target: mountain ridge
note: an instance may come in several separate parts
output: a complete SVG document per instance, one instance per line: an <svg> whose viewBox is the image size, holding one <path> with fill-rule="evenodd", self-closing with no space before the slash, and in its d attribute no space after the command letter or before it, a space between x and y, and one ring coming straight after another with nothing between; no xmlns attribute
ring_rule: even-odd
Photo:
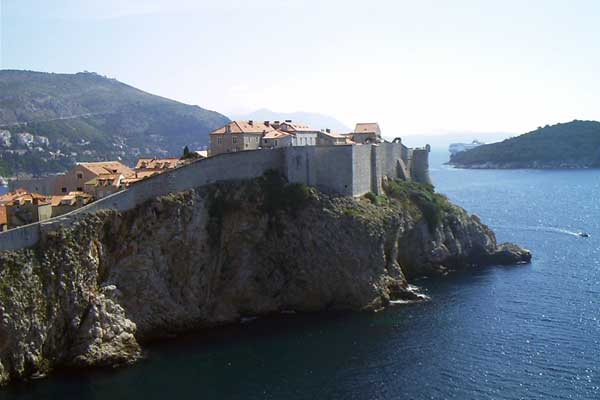
<svg viewBox="0 0 600 400"><path fill-rule="evenodd" d="M207 145L209 132L229 121L227 117L217 112L152 94L112 78L108 78L92 72L69 74L14 70L0 70L0 130L9 131L9 140L0 142L0 174L5 175L28 173L35 175L62 171L78 161L91 161L115 159L131 164L140 156L178 156L183 147L200 148ZM40 138L48 146L30 146L16 135L26 132Z"/></svg>

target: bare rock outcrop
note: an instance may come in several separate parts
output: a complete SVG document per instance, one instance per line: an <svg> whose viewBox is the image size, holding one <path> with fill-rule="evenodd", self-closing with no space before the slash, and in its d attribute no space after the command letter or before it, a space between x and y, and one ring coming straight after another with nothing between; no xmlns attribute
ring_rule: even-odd
<svg viewBox="0 0 600 400"><path fill-rule="evenodd" d="M332 309L377 309L396 299L414 298L406 278L470 265L510 264L530 261L530 253L513 245L497 245L494 234L475 217L470 217L460 208L445 203L441 209L432 209L427 200L364 199L330 197L301 185L289 185L267 177L251 181L216 185L158 198L127 212L103 211L85 217L70 227L51 234L36 249L0 254L0 382L31 377L59 366L78 365L109 365L133 362L141 356L141 343L150 338L237 321L241 318L290 310L305 312Z"/></svg>

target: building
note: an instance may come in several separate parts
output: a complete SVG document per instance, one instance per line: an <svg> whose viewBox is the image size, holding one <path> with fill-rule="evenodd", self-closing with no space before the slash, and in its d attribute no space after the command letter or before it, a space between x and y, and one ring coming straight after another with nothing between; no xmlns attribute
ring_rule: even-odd
<svg viewBox="0 0 600 400"><path fill-rule="evenodd" d="M107 161L105 162L83 162L76 165L64 174L52 175L47 177L13 181L10 184L11 189L17 187L32 193L40 193L47 196L58 195L65 195L71 192L81 192L86 191L86 183L102 175L110 174L113 175L123 175L124 178L135 178L135 171L117 161Z"/></svg>
<svg viewBox="0 0 600 400"><path fill-rule="evenodd" d="M262 148L269 149L281 147L285 147L292 146L293 137L291 134L277 130L273 130L266 133L262 138Z"/></svg>
<svg viewBox="0 0 600 400"><path fill-rule="evenodd" d="M91 179L84 184L84 192L90 194L96 199L100 199L122 190L129 184L141 180L134 175L129 177L129 182L127 182L125 177L123 174L115 173L103 173Z"/></svg>
<svg viewBox="0 0 600 400"><path fill-rule="evenodd" d="M302 123L295 123L291 120L287 120L282 123L277 125L277 129L292 135L292 146L313 146L317 145L317 139L320 131L314 129L309 126Z"/></svg>
<svg viewBox="0 0 600 400"><path fill-rule="evenodd" d="M0 205L0 231L4 231L8 230L8 224L7 219L6 208L4 205Z"/></svg>
<svg viewBox="0 0 600 400"><path fill-rule="evenodd" d="M356 124L354 132L351 133L353 141L357 143L377 143L382 142L380 126L376 123L358 123Z"/></svg>
<svg viewBox="0 0 600 400"><path fill-rule="evenodd" d="M66 195L51 196L50 200L52 207L52 217L55 217L66 214L92 202L94 200L90 194L83 192L72 192Z"/></svg>
<svg viewBox="0 0 600 400"><path fill-rule="evenodd" d="M326 129L326 130L318 132L317 145L321 146L342 145L351 144L355 144L349 135L345 135L332 132L330 129Z"/></svg>
<svg viewBox="0 0 600 400"><path fill-rule="evenodd" d="M11 229L16 227L50 219L52 216L52 206L48 199L44 196L36 193L30 193L20 188L19 190L0 196L0 222L2 229Z"/></svg>
<svg viewBox="0 0 600 400"><path fill-rule="evenodd" d="M231 121L226 125L210 133L210 156L218 154L257 149L260 147L263 135L275 129L269 123L269 121L261 122L250 120L246 121Z"/></svg>
<svg viewBox="0 0 600 400"><path fill-rule="evenodd" d="M199 150L193 152L194 154L196 159L203 159L209 157L208 150Z"/></svg>
<svg viewBox="0 0 600 400"><path fill-rule="evenodd" d="M176 168L183 163L180 158L140 158L137 162L135 168L134 167L135 172L142 171L158 171L163 172L170 169Z"/></svg>

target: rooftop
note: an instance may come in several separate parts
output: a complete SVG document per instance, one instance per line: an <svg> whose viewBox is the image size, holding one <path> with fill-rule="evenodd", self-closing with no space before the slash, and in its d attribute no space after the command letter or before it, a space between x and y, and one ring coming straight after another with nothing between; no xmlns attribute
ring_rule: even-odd
<svg viewBox="0 0 600 400"><path fill-rule="evenodd" d="M140 158L136 164L135 169L169 169L177 167L180 162L180 158Z"/></svg>
<svg viewBox="0 0 600 400"><path fill-rule="evenodd" d="M265 134L263 138L266 139L278 139L286 137L291 136L290 134L282 131L277 130L273 130Z"/></svg>
<svg viewBox="0 0 600 400"><path fill-rule="evenodd" d="M379 133L380 129L378 123L374 122L372 123L357 123L355 127L354 133Z"/></svg>
<svg viewBox="0 0 600 400"><path fill-rule="evenodd" d="M82 162L77 164L87 169L91 172L96 175L100 175L109 173L112 174L121 174L125 176L131 176L135 174L130 168L121 163L117 161L108 161L104 162Z"/></svg>
<svg viewBox="0 0 600 400"><path fill-rule="evenodd" d="M246 133L255 134L262 134L270 131L275 129L269 124L266 124L263 122L248 120L249 121L231 121L226 125L211 132L211 135L217 135L229 133L234 134L242 134Z"/></svg>

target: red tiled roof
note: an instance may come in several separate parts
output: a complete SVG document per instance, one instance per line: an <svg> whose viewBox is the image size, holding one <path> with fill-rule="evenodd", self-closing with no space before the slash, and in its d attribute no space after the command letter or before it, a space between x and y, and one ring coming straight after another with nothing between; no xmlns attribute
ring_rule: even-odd
<svg viewBox="0 0 600 400"><path fill-rule="evenodd" d="M128 167L121 163L117 161L109 161L107 162L84 162L77 164L87 169L91 172L96 175L108 174L121 174L125 176L133 176L135 173Z"/></svg>
<svg viewBox="0 0 600 400"><path fill-rule="evenodd" d="M263 122L255 121L231 121L226 125L222 127L211 132L211 135L216 135L223 134L227 133L227 128L229 128L229 133L234 134L261 134L274 130L273 126L267 125Z"/></svg>
<svg viewBox="0 0 600 400"><path fill-rule="evenodd" d="M263 139L278 139L286 137L291 135L288 133L277 130L274 130L267 133L263 136Z"/></svg>
<svg viewBox="0 0 600 400"><path fill-rule="evenodd" d="M375 133L380 132L380 129L378 123L357 123L355 127L354 133Z"/></svg>

